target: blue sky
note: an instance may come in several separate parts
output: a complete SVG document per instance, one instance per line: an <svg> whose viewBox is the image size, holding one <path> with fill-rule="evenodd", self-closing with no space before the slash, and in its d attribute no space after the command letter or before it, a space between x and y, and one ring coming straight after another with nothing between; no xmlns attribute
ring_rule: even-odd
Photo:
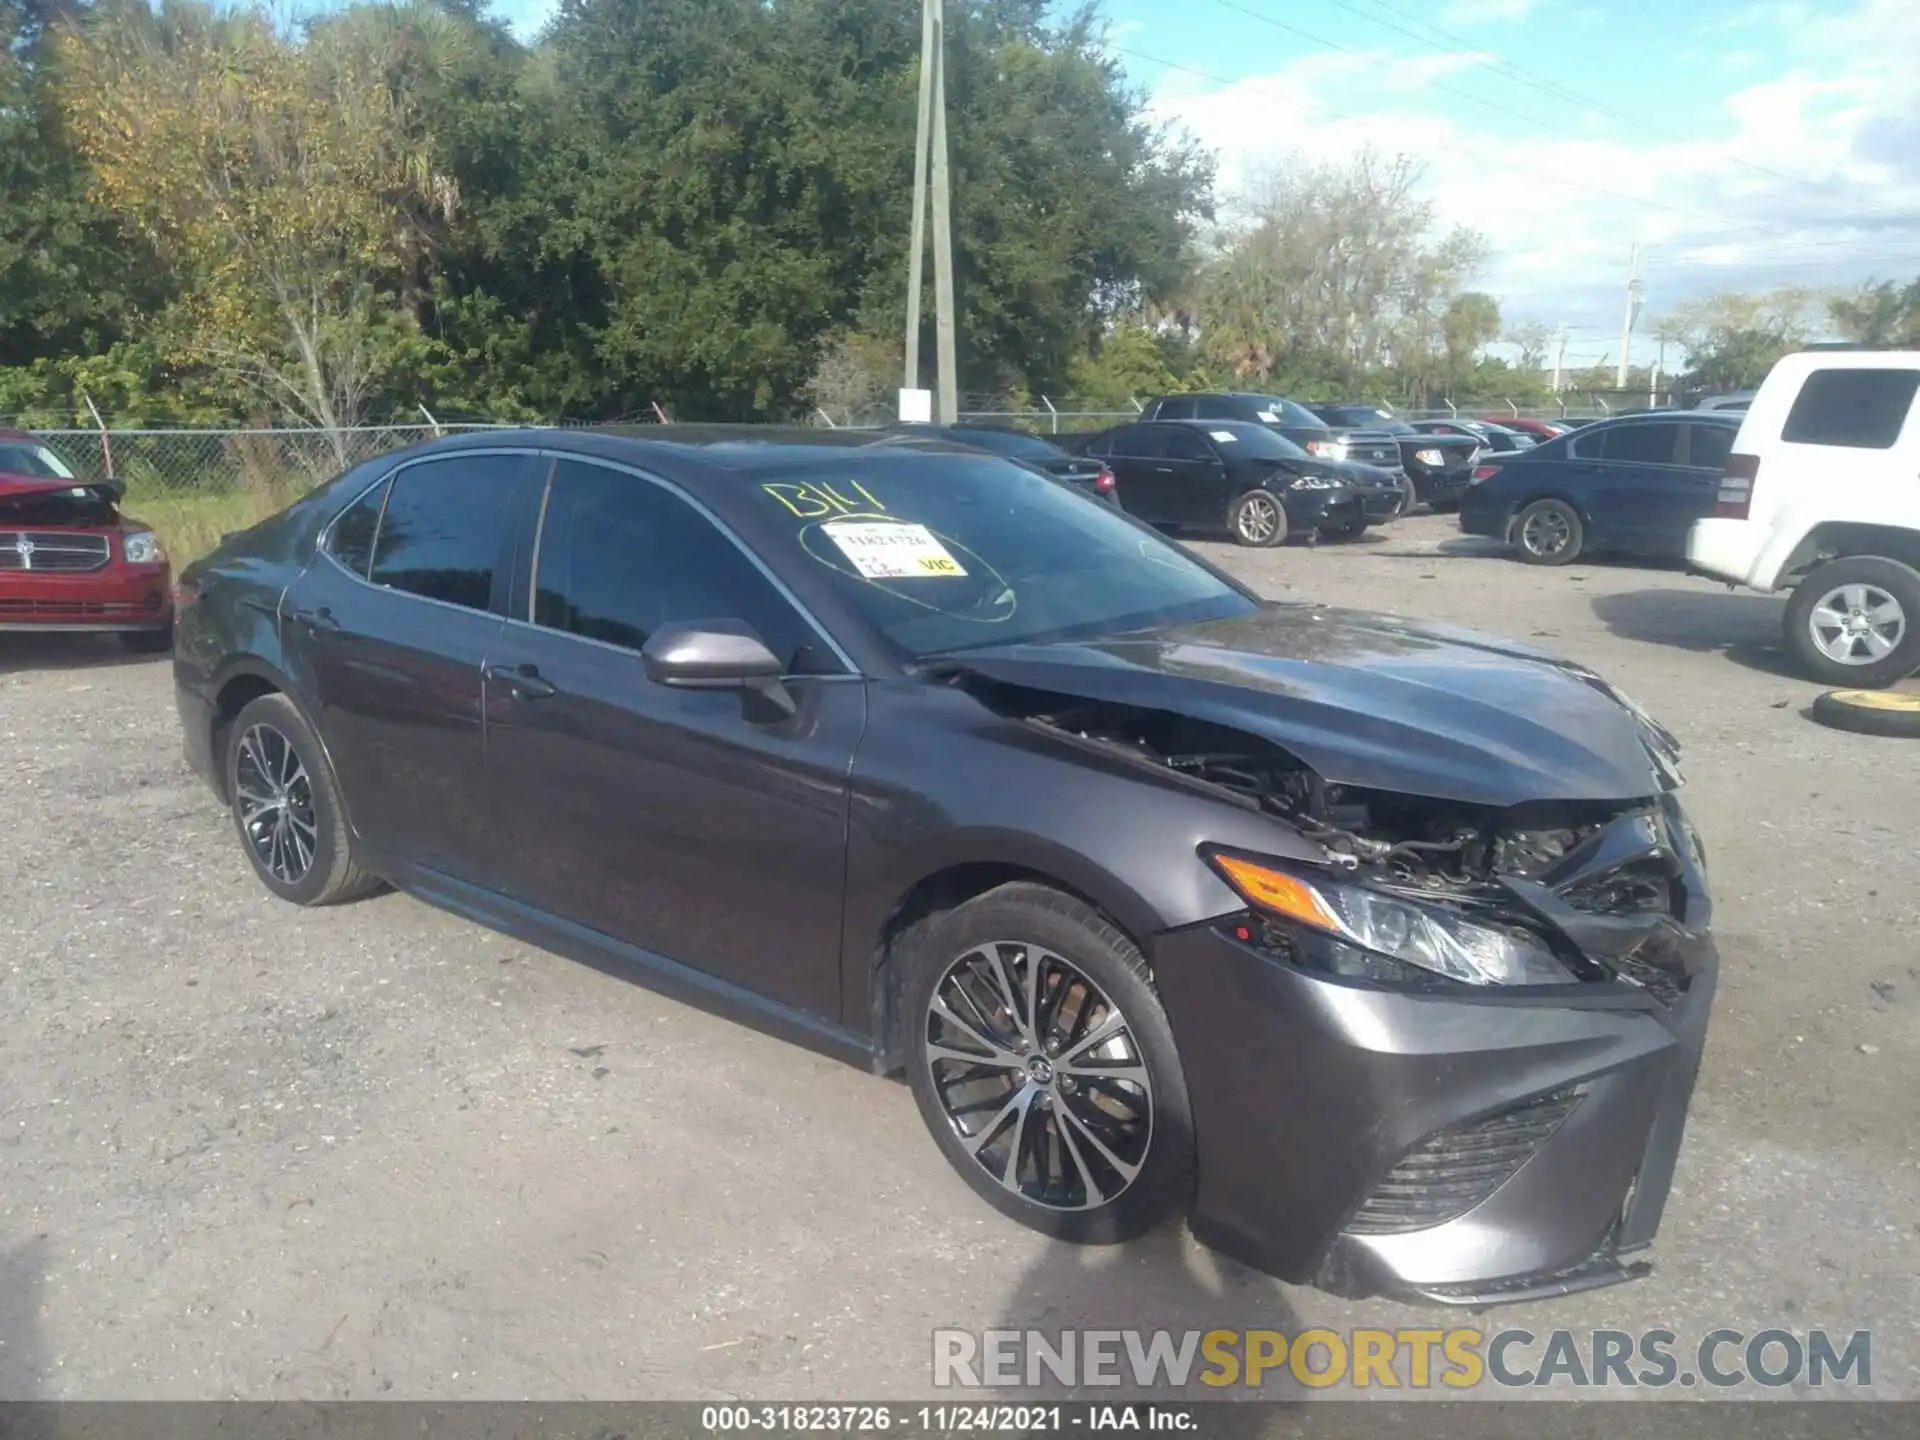
<svg viewBox="0 0 1920 1440"><path fill-rule="evenodd" d="M1262 177L1293 156L1334 159L1361 146L1418 156L1440 215L1486 233L1494 254L1478 283L1502 299L1504 318L1568 326L1570 363L1615 357L1630 249L1639 244L1648 317L1701 293L1790 283L1825 287L1920 271L1920 0L1102 0L1114 52L1164 121L1183 127L1218 154L1223 192L1257 190ZM530 34L553 0L500 0L497 9ZM1635 359L1649 358L1653 342L1638 338Z"/></svg>

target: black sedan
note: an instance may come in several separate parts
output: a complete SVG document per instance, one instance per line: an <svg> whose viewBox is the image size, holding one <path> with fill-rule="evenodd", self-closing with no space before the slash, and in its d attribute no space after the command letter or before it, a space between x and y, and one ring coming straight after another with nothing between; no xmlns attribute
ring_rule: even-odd
<svg viewBox="0 0 1920 1440"><path fill-rule="evenodd" d="M1409 422L1413 429L1424 434L1470 439L1475 441L1482 454L1506 454L1534 448L1539 442L1537 436L1494 422L1465 419L1428 419Z"/></svg>
<svg viewBox="0 0 1920 1440"><path fill-rule="evenodd" d="M1078 441L1081 452L1104 461L1115 473L1123 506L1129 514L1155 525L1227 532L1241 545L1268 546L1283 543L1291 533L1352 538L1400 514L1406 499L1397 475L1357 463L1317 459L1261 423L1237 421L1174 421L1126 425Z"/></svg>
<svg viewBox="0 0 1920 1440"><path fill-rule="evenodd" d="M1352 1293L1413 1293L1462 1304L1561 1293L1638 1275L1668 1195L1716 973L1697 841L1677 802L1672 738L1594 675L1522 644L1259 597L1127 516L999 457L874 446L861 436L693 444L668 432L498 431L434 442L355 467L183 572L174 676L187 756L230 809L237 843L268 890L300 906L345 900L387 881L439 906L882 1073L904 1071L935 1143L966 1183L1007 1216L1064 1241L1119 1242L1186 1212L1202 1239L1275 1274Z"/></svg>
<svg viewBox="0 0 1920 1440"><path fill-rule="evenodd" d="M921 439L942 441L993 453L1040 470L1072 484L1110 503L1119 503L1116 476L1103 462L1076 455L1045 439L1022 431L981 425L948 425L911 424L888 428L887 443L910 442Z"/></svg>
<svg viewBox="0 0 1920 1440"><path fill-rule="evenodd" d="M1459 523L1463 532L1505 540L1522 560L1541 565L1564 565L1582 554L1605 551L1664 559L1683 558L1692 522L1714 513L1723 468L1740 424L1739 414L1667 411L1592 423L1521 453L1486 458L1461 509Z"/></svg>

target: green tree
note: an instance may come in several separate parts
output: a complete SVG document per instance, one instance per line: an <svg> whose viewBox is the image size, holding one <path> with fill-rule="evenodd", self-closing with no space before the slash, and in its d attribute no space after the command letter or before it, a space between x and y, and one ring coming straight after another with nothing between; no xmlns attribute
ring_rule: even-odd
<svg viewBox="0 0 1920 1440"><path fill-rule="evenodd" d="M1868 282L1852 294L1833 297L1828 303L1829 317L1843 338L1858 343L1909 347L1920 346L1920 278L1901 286L1892 281Z"/></svg>

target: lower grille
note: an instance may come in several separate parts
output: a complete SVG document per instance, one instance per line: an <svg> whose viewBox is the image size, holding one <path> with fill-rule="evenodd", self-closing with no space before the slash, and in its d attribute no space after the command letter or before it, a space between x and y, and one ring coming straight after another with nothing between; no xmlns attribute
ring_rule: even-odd
<svg viewBox="0 0 1920 1440"><path fill-rule="evenodd" d="M52 600L0 598L0 620L107 620L153 614L160 608L156 599L142 604L69 600Z"/></svg>
<svg viewBox="0 0 1920 1440"><path fill-rule="evenodd" d="M1555 1132L1580 1102L1582 1091L1574 1089L1535 1098L1485 1118L1435 1133L1396 1164L1370 1195L1344 1230L1349 1235L1386 1235L1425 1229L1456 1219L1484 1201L1519 1169Z"/></svg>
<svg viewBox="0 0 1920 1440"><path fill-rule="evenodd" d="M0 571L24 571L69 573L93 571L104 568L111 558L110 540L104 535L54 531L48 532L0 531Z"/></svg>

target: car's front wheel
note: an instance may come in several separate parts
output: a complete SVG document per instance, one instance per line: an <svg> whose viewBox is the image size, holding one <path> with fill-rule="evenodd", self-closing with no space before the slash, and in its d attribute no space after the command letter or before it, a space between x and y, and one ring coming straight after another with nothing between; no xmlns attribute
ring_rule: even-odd
<svg viewBox="0 0 1920 1440"><path fill-rule="evenodd" d="M1894 684L1920 668L1920 572L1895 560L1857 555L1819 565L1797 583L1784 613L1784 637L1801 671L1824 684L1874 689Z"/></svg>
<svg viewBox="0 0 1920 1440"><path fill-rule="evenodd" d="M226 790L235 827L243 849L260 880L278 897L306 907L337 902L372 892L381 882L361 868L354 858L344 803L319 739L297 707L286 696L276 693L257 697L242 709L227 734Z"/></svg>
<svg viewBox="0 0 1920 1440"><path fill-rule="evenodd" d="M1253 490L1243 494L1233 501L1229 511L1229 529L1238 543L1251 547L1269 547L1284 543L1288 533L1288 523L1284 508L1277 497L1265 491Z"/></svg>
<svg viewBox="0 0 1920 1440"><path fill-rule="evenodd" d="M917 926L906 941L904 1019L909 1082L924 1119L947 1159L974 1190L1003 1213L1038 1231L1074 1244L1124 1242L1185 1211L1195 1182L1192 1128L1185 1083L1170 1027L1139 948L1100 913L1078 899L1038 884L1012 882Z"/></svg>

